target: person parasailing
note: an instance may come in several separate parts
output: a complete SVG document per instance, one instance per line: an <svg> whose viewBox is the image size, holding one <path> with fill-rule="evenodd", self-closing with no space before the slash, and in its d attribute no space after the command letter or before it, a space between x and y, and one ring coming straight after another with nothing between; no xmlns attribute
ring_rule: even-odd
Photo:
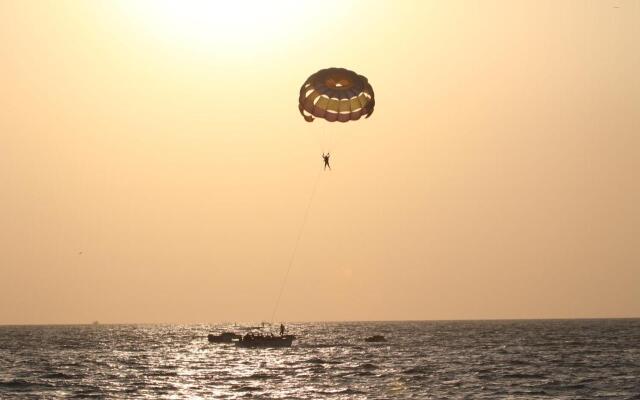
<svg viewBox="0 0 640 400"><path fill-rule="evenodd" d="M330 154L328 151L327 154L325 154L323 153L322 157L324 161L324 169L325 171L328 167L330 171L331 169L329 162Z"/></svg>
<svg viewBox="0 0 640 400"><path fill-rule="evenodd" d="M366 77L348 69L332 67L320 70L309 76L300 88L298 109L305 121L312 122L317 118L330 122L343 122L356 121L363 117L368 118L372 115L375 105L375 95L371 85ZM323 153L322 157L324 162L323 170L330 169L330 153Z"/></svg>

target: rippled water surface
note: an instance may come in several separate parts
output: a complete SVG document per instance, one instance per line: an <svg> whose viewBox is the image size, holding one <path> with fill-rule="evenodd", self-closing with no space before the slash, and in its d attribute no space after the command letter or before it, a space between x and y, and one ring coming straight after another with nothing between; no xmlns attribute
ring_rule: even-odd
<svg viewBox="0 0 640 400"><path fill-rule="evenodd" d="M394 399L399 398L574 399L597 398L640 399L640 320L618 320L430 322L309 323L290 324L290 331L299 337L289 349L239 349L231 345L209 344L205 335L234 327L219 325L0 326L0 398L194 398ZM375 334L386 335L388 343L365 343L362 338Z"/></svg>

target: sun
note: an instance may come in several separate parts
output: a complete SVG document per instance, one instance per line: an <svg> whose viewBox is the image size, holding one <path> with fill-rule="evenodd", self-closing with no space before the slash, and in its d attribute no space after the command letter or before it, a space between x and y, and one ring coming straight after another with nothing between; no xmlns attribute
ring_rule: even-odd
<svg viewBox="0 0 640 400"><path fill-rule="evenodd" d="M285 0L270 1L248 0L222 1L188 0L130 0L121 3L123 8L127 10L135 20L141 21L143 27L151 34L159 38L185 46L221 46L244 49L249 47L253 50L265 45L283 41L296 36L295 32L303 25L306 11L305 2Z"/></svg>

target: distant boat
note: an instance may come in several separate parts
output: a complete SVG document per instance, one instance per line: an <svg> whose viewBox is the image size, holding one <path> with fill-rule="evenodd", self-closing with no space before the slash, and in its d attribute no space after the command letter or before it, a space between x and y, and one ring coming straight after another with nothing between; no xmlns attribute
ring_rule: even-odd
<svg viewBox="0 0 640 400"><path fill-rule="evenodd" d="M386 342L386 338L384 336L380 335L373 335L375 336L371 336L364 339L366 343L367 342Z"/></svg>
<svg viewBox="0 0 640 400"><path fill-rule="evenodd" d="M99 321L95 320L97 321L93 321L92 324L93 325L99 325Z"/></svg>
<svg viewBox="0 0 640 400"><path fill-rule="evenodd" d="M224 332L222 333L217 335L211 334L208 335L208 341L212 343L231 343L234 341L240 340L242 336L232 332Z"/></svg>
<svg viewBox="0 0 640 400"><path fill-rule="evenodd" d="M247 334L234 344L238 347L245 348L278 348L291 347L292 343L295 338L295 335L286 335L278 336L257 334Z"/></svg>

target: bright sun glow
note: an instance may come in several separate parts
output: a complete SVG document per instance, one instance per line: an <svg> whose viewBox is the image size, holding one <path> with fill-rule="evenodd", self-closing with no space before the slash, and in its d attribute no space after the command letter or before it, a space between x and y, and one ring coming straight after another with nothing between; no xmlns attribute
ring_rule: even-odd
<svg viewBox="0 0 640 400"><path fill-rule="evenodd" d="M295 41L295 33L302 24L306 9L305 2L284 0L276 1L246 1L164 0L155 1L136 0L123 3L123 7L133 13L134 20L143 20L146 28L155 36L174 42L178 41L182 45L210 45L249 48L255 49L263 45L291 38Z"/></svg>

